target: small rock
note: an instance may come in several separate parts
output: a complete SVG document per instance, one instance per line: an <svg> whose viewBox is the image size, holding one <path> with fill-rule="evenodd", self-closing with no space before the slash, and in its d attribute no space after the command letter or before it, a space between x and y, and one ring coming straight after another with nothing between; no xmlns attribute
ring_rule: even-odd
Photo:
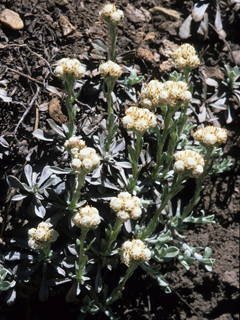
<svg viewBox="0 0 240 320"><path fill-rule="evenodd" d="M239 288L239 285L236 272L233 270L229 271L226 271L223 276L222 281L232 287Z"/></svg>
<svg viewBox="0 0 240 320"><path fill-rule="evenodd" d="M212 78L220 80L224 80L225 78L224 73L217 67L210 67L206 66L205 65L204 70L206 74L207 78Z"/></svg>
<svg viewBox="0 0 240 320"><path fill-rule="evenodd" d="M132 22L134 23L138 23L145 22L145 16L141 10L137 9L135 9L132 5L128 4L125 10L127 18Z"/></svg>
<svg viewBox="0 0 240 320"><path fill-rule="evenodd" d="M155 32L150 32L148 33L147 33L144 39L144 41L149 42L149 43L154 41L156 34Z"/></svg>
<svg viewBox="0 0 240 320"><path fill-rule="evenodd" d="M234 61L236 65L240 66L240 50L235 50L237 51L232 51L232 56L233 54Z"/></svg>
<svg viewBox="0 0 240 320"><path fill-rule="evenodd" d="M231 314L223 314L219 317L215 319L217 320L232 320L233 319Z"/></svg>
<svg viewBox="0 0 240 320"><path fill-rule="evenodd" d="M55 98L51 100L49 104L49 114L52 119L57 122L61 124L66 122L67 118L63 113L62 113L60 104L59 103L58 99Z"/></svg>
<svg viewBox="0 0 240 320"><path fill-rule="evenodd" d="M156 62L155 58L151 51L148 49L139 48L137 51L137 57L138 57L151 62Z"/></svg>
<svg viewBox="0 0 240 320"><path fill-rule="evenodd" d="M2 11L0 15L0 21L8 27L14 30L19 30L23 29L24 25L24 24L18 13L15 12L11 10L7 9L6 9Z"/></svg>
<svg viewBox="0 0 240 320"><path fill-rule="evenodd" d="M159 50L159 53L165 57L168 58L172 57L172 53L178 49L178 45L173 42L170 41L166 39L164 39L163 41L162 39L163 49L162 46Z"/></svg>
<svg viewBox="0 0 240 320"><path fill-rule="evenodd" d="M63 35L66 36L67 36L73 32L76 31L76 27L73 26L68 19L68 18L63 15L60 15L59 22L60 26L62 27Z"/></svg>
<svg viewBox="0 0 240 320"><path fill-rule="evenodd" d="M54 0L55 3L61 6L67 5L69 2L66 0Z"/></svg>
<svg viewBox="0 0 240 320"><path fill-rule="evenodd" d="M172 71L172 68L176 65L171 61L167 60L163 62L162 62L159 67L161 73L162 72L167 72L167 73Z"/></svg>

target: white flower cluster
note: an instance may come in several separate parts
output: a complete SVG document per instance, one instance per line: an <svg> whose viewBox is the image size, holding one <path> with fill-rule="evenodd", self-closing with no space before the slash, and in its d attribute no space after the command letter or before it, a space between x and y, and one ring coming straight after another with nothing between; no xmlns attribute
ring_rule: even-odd
<svg viewBox="0 0 240 320"><path fill-rule="evenodd" d="M112 4L106 3L101 12L99 13L100 15L105 21L115 23L115 24L119 23L124 16L124 14L122 10L117 10L114 4Z"/></svg>
<svg viewBox="0 0 240 320"><path fill-rule="evenodd" d="M202 144L206 146L218 146L221 144L226 142L227 137L227 133L228 133L226 129L216 127L212 126L206 126L208 127L198 129L197 131L193 133L193 135L194 139L198 141Z"/></svg>
<svg viewBox="0 0 240 320"><path fill-rule="evenodd" d="M72 219L72 222L78 227L90 228L95 227L99 225L101 221L101 218L99 214L99 211L94 207L88 205L84 207L81 207L77 213L75 213Z"/></svg>
<svg viewBox="0 0 240 320"><path fill-rule="evenodd" d="M151 259L151 251L147 248L145 248L145 243L138 239L134 239L131 241L125 241L122 246L123 253L122 254L121 261L127 265L133 260L136 261L147 261Z"/></svg>
<svg viewBox="0 0 240 320"><path fill-rule="evenodd" d="M74 137L70 137L69 139L65 141L64 146L69 153L74 157L77 156L81 149L82 150L85 146L85 142L77 137L75 135Z"/></svg>
<svg viewBox="0 0 240 320"><path fill-rule="evenodd" d="M155 114L147 109L135 107L131 107L125 110L125 112L126 116L122 118L123 127L128 130L135 130L135 131L143 133L151 127L155 127L157 124L157 118Z"/></svg>
<svg viewBox="0 0 240 320"><path fill-rule="evenodd" d="M141 200L136 196L132 196L130 193L126 192L122 192L120 193L119 193L118 197L113 197L110 202L110 206L117 214L118 219L124 222L128 221L131 218L135 220L139 218L140 217L142 213L141 206Z"/></svg>
<svg viewBox="0 0 240 320"><path fill-rule="evenodd" d="M200 61L196 53L195 49L192 45L185 43L187 44L182 44L177 50L173 52L173 58L175 62L178 69L181 70L187 67L191 69L196 68L200 63Z"/></svg>
<svg viewBox="0 0 240 320"><path fill-rule="evenodd" d="M33 249L39 249L47 242L55 242L57 239L59 235L58 232L53 229L50 229L49 224L45 222L41 222L40 224L39 222L37 229L36 228L32 228L28 230L28 237L29 235L28 245Z"/></svg>
<svg viewBox="0 0 240 320"><path fill-rule="evenodd" d="M191 150L183 150L185 151L180 151L174 154L175 159L176 161L174 165L175 170L178 172L182 173L186 172L190 172L193 177L197 178L202 174L204 166L204 159L202 155L195 151Z"/></svg>
<svg viewBox="0 0 240 320"><path fill-rule="evenodd" d="M74 153L74 157L71 163L72 168L75 172L79 172L83 170L88 172L93 170L99 166L100 162L100 158L97 154L95 149L89 147L85 147L85 148L79 150L78 152Z"/></svg>
<svg viewBox="0 0 240 320"><path fill-rule="evenodd" d="M156 108L154 107L159 107L166 104L166 95L164 89L164 84L161 82L157 80L151 80L142 91L140 95L141 99L142 99L141 104L145 107L149 109Z"/></svg>
<svg viewBox="0 0 240 320"><path fill-rule="evenodd" d="M86 72L85 68L81 65L80 61L76 59L64 58L59 61L57 66L54 72L55 76L65 80L70 78L79 79L84 77Z"/></svg>
<svg viewBox="0 0 240 320"><path fill-rule="evenodd" d="M122 72L122 67L110 60L105 63L99 65L101 66L99 67L101 75L104 77L106 77L117 78L121 76Z"/></svg>
<svg viewBox="0 0 240 320"><path fill-rule="evenodd" d="M190 91L188 91L188 86L186 82L180 81L177 82L173 81L169 81L162 83L157 80L151 80L142 91L140 95L142 99L141 103L145 107L149 109L166 105L169 105L174 107L178 104L184 102L188 102L192 99L192 95Z"/></svg>

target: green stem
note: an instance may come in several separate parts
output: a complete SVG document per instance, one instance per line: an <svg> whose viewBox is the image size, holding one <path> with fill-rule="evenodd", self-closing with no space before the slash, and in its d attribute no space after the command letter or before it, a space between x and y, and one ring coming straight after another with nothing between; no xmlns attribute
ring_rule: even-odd
<svg viewBox="0 0 240 320"><path fill-rule="evenodd" d="M85 181L85 177L87 173L88 172L83 171L78 174L75 175L75 179L74 184L72 198L68 207L72 212L74 212L76 208L77 202L79 200L81 193L80 191L83 186L83 185Z"/></svg>
<svg viewBox="0 0 240 320"><path fill-rule="evenodd" d="M164 129L162 135L160 135L160 139L158 139L158 144L157 157L157 161L153 171L152 176L153 181L156 180L159 170L159 169L162 164L162 152L168 132L169 125L173 114L170 110L170 108L169 107L164 123ZM159 138L159 135L158 136Z"/></svg>
<svg viewBox="0 0 240 320"><path fill-rule="evenodd" d="M66 101L66 106L68 114L69 120L69 129L68 138L72 137L74 132L74 127L75 115L73 112L73 108L71 98L72 100L72 93L75 80L69 80L65 81L65 87L67 92Z"/></svg>
<svg viewBox="0 0 240 320"><path fill-rule="evenodd" d="M133 134L135 134L134 149L136 157L132 158L132 177L129 182L129 186L128 189L131 193L136 186L137 180L139 173L138 163L139 157L141 153L142 149L142 143L143 135L144 133L137 132Z"/></svg>
<svg viewBox="0 0 240 320"><path fill-rule="evenodd" d="M166 194L165 198L163 198L160 206L156 212L154 216L151 220L143 234L140 237L141 241L145 239L153 233L156 228L158 224L158 220L161 214L163 209L164 209L168 202L170 200L177 194L179 186L180 186L185 177L183 177L177 176L177 173L175 173L171 188Z"/></svg>
<svg viewBox="0 0 240 320"><path fill-rule="evenodd" d="M109 60L110 60L114 62L116 58L116 44L117 36L116 29L116 25L115 25L111 23L109 25L110 30L110 34L111 46Z"/></svg>
<svg viewBox="0 0 240 320"><path fill-rule="evenodd" d="M113 132L114 124L113 126L114 120L113 104L112 97L112 93L116 82L116 78L107 78L109 79L105 79L105 81L107 84L107 96L108 114L108 131L107 140L105 145L105 149L107 153L110 149L110 147L112 140L113 136Z"/></svg>
<svg viewBox="0 0 240 320"><path fill-rule="evenodd" d="M118 234L120 231L122 227L122 220L121 222L118 218L115 223L114 229L111 232L111 234L109 238L105 249L103 255L105 256L109 254L109 250L112 244L116 239Z"/></svg>
<svg viewBox="0 0 240 320"><path fill-rule="evenodd" d="M114 292L106 301L106 305L109 305L113 303L118 299L121 297L123 288L125 285L127 281L132 275L138 265L138 262L131 262L129 266L123 279L120 281L118 286Z"/></svg>
<svg viewBox="0 0 240 320"><path fill-rule="evenodd" d="M81 229L80 242L79 254L78 263L78 268L79 268L77 272L77 277L78 281L80 281L82 277L82 272L87 260L87 257L84 258L83 256L84 254L84 243L86 238L87 232L88 234L89 229L83 229L83 228Z"/></svg>

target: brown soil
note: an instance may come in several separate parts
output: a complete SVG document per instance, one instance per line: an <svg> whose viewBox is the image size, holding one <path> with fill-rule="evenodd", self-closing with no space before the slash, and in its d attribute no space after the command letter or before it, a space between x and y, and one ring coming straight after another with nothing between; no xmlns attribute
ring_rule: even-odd
<svg viewBox="0 0 240 320"><path fill-rule="evenodd" d="M18 13L24 22L24 30L14 32L3 25L0 31L0 46L1 68L6 68L1 78L9 81L7 91L13 100L12 104L1 101L0 120L1 131L11 147L7 148L1 147L1 196L3 212L10 204L6 200L7 186L5 181L6 175L20 176L26 160L32 162L35 158L41 165L46 159L41 159L41 152L46 146L45 142L39 142L31 135L35 127L49 131L46 120L49 116L47 106L54 96L46 88L46 83L62 90L63 86L49 71L55 61L67 56L79 58L91 70L97 69L99 61L91 57L92 43L96 38L107 39L108 28L99 18L99 12L105 1L82 0L68 0L70 4L63 6L58 5L52 0L45 1L33 0L0 0L0 13L5 7ZM169 273L167 278L173 290L172 294L165 294L150 277L146 277L139 268L127 284L122 299L116 302L113 306L122 319L177 319L198 320L197 312L203 319L222 320L239 319L239 194L240 190L239 149L239 103L232 99L232 106L235 111L233 122L227 124L222 113L218 114L220 123L229 131L229 137L224 150L233 163L231 170L218 176L209 176L205 181L203 193L197 211L204 209L207 214L215 214L216 225L200 225L190 231L187 241L191 245L212 247L212 257L216 259L212 272L208 272L197 264L193 264L188 272L179 263L168 265L162 270ZM166 75L163 68L158 66L168 59L160 54L165 38L179 45L182 41L177 34L182 22L160 13L156 19L148 11L156 5L179 11L184 20L190 12L194 1L160 0L137 0L133 1L117 0L115 5L126 12L124 21L119 24L118 49L120 54L125 53L132 63L138 65L147 80L153 77L159 78ZM227 35L225 42L220 38L213 28L209 27L209 34L206 40L200 42L193 30L193 36L186 41L195 45L207 67L223 70L224 64L234 66L229 49L233 51L239 50L239 12L230 12L233 7L224 2L221 7L223 27ZM65 303L60 291L53 296L51 302L40 303L28 294L22 295L19 301L9 310L3 308L2 316L6 319L50 319L54 311L54 317L77 319L79 306ZM84 110L91 115L91 107L97 104L94 94L85 89L84 97L80 99ZM61 15L68 18L76 30L64 37L59 21ZM59 124L65 121L65 115L56 111L53 106L51 115ZM144 33L150 38L144 41L138 54L134 51L139 44ZM215 1L211 3L212 9L209 20L214 22ZM19 207L11 206L10 216L14 216L14 211ZM100 319L98 314L94 316L87 316L87 319ZM46 153L50 165L52 155ZM101 315L101 319L105 319L106 315Z"/></svg>

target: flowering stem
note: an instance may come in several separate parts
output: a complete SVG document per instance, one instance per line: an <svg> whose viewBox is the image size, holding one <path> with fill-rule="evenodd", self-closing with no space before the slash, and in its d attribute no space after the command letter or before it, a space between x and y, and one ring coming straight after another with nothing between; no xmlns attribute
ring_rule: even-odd
<svg viewBox="0 0 240 320"><path fill-rule="evenodd" d="M80 191L84 183L87 172L83 171L82 171L75 175L75 179L74 184L72 198L68 207L71 211L75 211L77 202L79 200L81 193Z"/></svg>
<svg viewBox="0 0 240 320"><path fill-rule="evenodd" d="M122 291L124 286L129 278L130 278L137 267L138 266L138 262L132 261L129 266L123 279L121 279L119 283L117 288L115 289L111 295L106 301L106 305L109 305L113 303L122 296Z"/></svg>
<svg viewBox="0 0 240 320"><path fill-rule="evenodd" d="M108 131L107 140L105 145L105 149L107 153L110 149L110 147L112 140L114 132L114 124L113 126L114 118L113 106L112 93L116 82L116 78L107 78L109 79L105 79L105 80L107 84L107 96L108 114Z"/></svg>
<svg viewBox="0 0 240 320"><path fill-rule="evenodd" d="M111 246L112 243L116 240L117 236L121 229L123 223L118 218L115 223L114 229L111 232L111 234L109 238L105 249L103 255L105 256L109 254L109 250Z"/></svg>
<svg viewBox="0 0 240 320"><path fill-rule="evenodd" d="M66 81L65 82L65 86L67 93L66 100L66 104L69 120L69 129L68 138L72 137L74 133L74 126L75 116L75 112L73 112L72 99L72 92L75 80L68 80Z"/></svg>
<svg viewBox="0 0 240 320"><path fill-rule="evenodd" d="M157 157L157 161L152 174L152 180L155 181L159 172L160 166L161 166L163 161L161 155L162 157L162 152L168 132L169 125L171 120L172 116L173 113L168 109L165 120L164 121L164 129L162 135L157 135L158 137L158 144Z"/></svg>
<svg viewBox="0 0 240 320"><path fill-rule="evenodd" d="M78 280L81 280L82 276L82 272L87 260L87 257L83 257L84 253L84 244L86 237L87 234L89 229L82 228L81 230L80 241L79 255L78 260L78 268L77 275L76 275Z"/></svg>
<svg viewBox="0 0 240 320"><path fill-rule="evenodd" d="M210 170L211 166L212 165L208 166L213 149L214 148L209 148L207 151L207 153L205 159L205 163L203 172L200 177L196 179L196 190L194 195L190 201L189 202L188 206L185 206L182 214L181 219L184 220L192 210L197 203L199 199L200 192L201 192L203 188L202 185L204 179Z"/></svg>
<svg viewBox="0 0 240 320"><path fill-rule="evenodd" d="M115 61L117 52L116 51L116 41L117 37L116 34L117 36L116 29L116 25L110 22L109 24L110 32L111 47L109 56L109 60L113 61L113 62Z"/></svg>
<svg viewBox="0 0 240 320"><path fill-rule="evenodd" d="M164 198L162 198L162 201L160 206L156 212L154 216L151 220L145 231L140 237L141 240L143 240L153 233L156 228L158 224L158 220L162 211L165 207L170 199L171 199L182 189L181 184L184 179L185 181L185 177L177 176L177 173L175 173L172 184L171 189L166 193Z"/></svg>
<svg viewBox="0 0 240 320"><path fill-rule="evenodd" d="M138 160L142 150L143 138L142 140L143 136L144 133L136 132L135 134L134 149L135 155L133 158L131 155L132 173L132 177L129 182L128 190L131 191L135 188L138 176L141 168L138 168Z"/></svg>

